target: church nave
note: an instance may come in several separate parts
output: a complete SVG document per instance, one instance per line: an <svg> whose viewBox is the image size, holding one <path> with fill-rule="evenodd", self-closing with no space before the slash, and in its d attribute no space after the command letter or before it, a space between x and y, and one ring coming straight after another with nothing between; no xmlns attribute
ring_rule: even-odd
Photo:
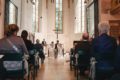
<svg viewBox="0 0 120 80"><path fill-rule="evenodd" d="M52 57L46 57L45 63L41 65L40 69L38 70L38 74L36 80L75 80L76 79L74 75L74 70L72 71L70 71L70 68L69 63L70 62L66 61L65 57L60 57L56 59ZM88 80L86 78L82 77L81 76L81 80Z"/></svg>

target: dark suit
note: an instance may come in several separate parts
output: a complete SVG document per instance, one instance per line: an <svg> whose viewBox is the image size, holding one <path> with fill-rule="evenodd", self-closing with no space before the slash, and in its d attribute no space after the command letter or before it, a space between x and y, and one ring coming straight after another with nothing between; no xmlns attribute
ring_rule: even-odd
<svg viewBox="0 0 120 80"><path fill-rule="evenodd" d="M35 48L39 53L39 55L43 55L44 54L43 51L43 45L41 44L35 44ZM41 56L40 56L41 58L43 57Z"/></svg>
<svg viewBox="0 0 120 80"><path fill-rule="evenodd" d="M46 41L42 41L42 45L45 46L47 44Z"/></svg>
<svg viewBox="0 0 120 80"><path fill-rule="evenodd" d="M116 72L119 72L120 74L120 44L117 48L116 53L115 60L114 64L115 63Z"/></svg>
<svg viewBox="0 0 120 80"><path fill-rule="evenodd" d="M102 34L102 35L94 39L92 43L92 56L95 56L96 54L101 55L105 54L106 56L111 57L108 55L112 55L113 59L114 58L116 49L117 48L117 44L115 39L111 37L106 34ZM98 65L101 66L107 66L108 63L112 64L110 63L112 62L106 61L107 62L102 61L99 61Z"/></svg>
<svg viewBox="0 0 120 80"><path fill-rule="evenodd" d="M110 75L112 74L105 73L104 70L113 71L114 69L113 63L115 63L113 61L115 56L115 52L117 47L117 44L115 39L111 37L106 34L102 34L102 35L94 39L92 43L92 56L94 56L95 57L97 61L96 68L98 72L98 74L100 69L100 71L103 70L103 72L100 72L102 73L98 75L97 79L95 80L102 80L106 77L109 77L105 75Z"/></svg>
<svg viewBox="0 0 120 80"><path fill-rule="evenodd" d="M43 64L44 62L45 56L43 50L43 45L39 43L37 43L36 45L35 43L35 49L39 52L39 56L41 59Z"/></svg>

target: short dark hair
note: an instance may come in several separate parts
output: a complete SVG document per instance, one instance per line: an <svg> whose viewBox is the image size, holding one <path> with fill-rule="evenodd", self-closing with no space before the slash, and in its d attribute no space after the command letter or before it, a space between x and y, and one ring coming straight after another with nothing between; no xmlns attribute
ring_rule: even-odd
<svg viewBox="0 0 120 80"><path fill-rule="evenodd" d="M19 27L15 24L10 24L6 26L5 25L5 30L4 34L7 36L9 36L13 35L14 32L18 32L19 31Z"/></svg>
<svg viewBox="0 0 120 80"><path fill-rule="evenodd" d="M23 30L21 34L21 36L23 39L27 39L28 35L28 32L25 30Z"/></svg>

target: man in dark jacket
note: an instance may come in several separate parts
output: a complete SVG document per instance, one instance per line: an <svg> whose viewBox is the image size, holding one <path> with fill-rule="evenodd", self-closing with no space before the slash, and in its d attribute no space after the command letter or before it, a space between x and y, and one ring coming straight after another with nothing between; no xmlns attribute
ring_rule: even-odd
<svg viewBox="0 0 120 80"><path fill-rule="evenodd" d="M55 45L55 58L57 58L58 54L58 49L59 41L58 39Z"/></svg>
<svg viewBox="0 0 120 80"><path fill-rule="evenodd" d="M41 58L42 63L44 63L45 56L43 52L43 45L38 42L41 42L37 39L36 41L35 48L39 53L39 57Z"/></svg>
<svg viewBox="0 0 120 80"><path fill-rule="evenodd" d="M107 77L109 76L107 75L112 75L112 73L109 74L109 73L102 72L103 71L110 71L114 70L113 64L113 60L115 55L115 51L117 46L116 40L113 38L107 35L108 31L109 31L110 27L108 22L101 22L103 23L99 23L99 29L98 27L99 31L99 37L95 38L92 43L92 56L96 58L97 62L96 67L97 71L101 71L102 73L100 73L98 72L99 75L98 76L96 71L96 80L103 80Z"/></svg>

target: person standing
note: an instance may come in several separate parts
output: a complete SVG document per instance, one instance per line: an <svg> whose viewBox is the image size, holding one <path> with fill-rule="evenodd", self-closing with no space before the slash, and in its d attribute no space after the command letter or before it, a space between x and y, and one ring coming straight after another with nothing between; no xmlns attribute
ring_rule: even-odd
<svg viewBox="0 0 120 80"><path fill-rule="evenodd" d="M43 49L44 54L47 54L48 50L47 49L47 44L44 38L42 42L43 48Z"/></svg>
<svg viewBox="0 0 120 80"><path fill-rule="evenodd" d="M55 58L57 58L58 54L58 49L59 41L58 39L55 45Z"/></svg>
<svg viewBox="0 0 120 80"><path fill-rule="evenodd" d="M45 39L43 39L42 44L44 46L46 46L47 43L46 43Z"/></svg>
<svg viewBox="0 0 120 80"><path fill-rule="evenodd" d="M54 57L55 45L53 41L52 41L49 47L48 57L49 56L50 57Z"/></svg>

